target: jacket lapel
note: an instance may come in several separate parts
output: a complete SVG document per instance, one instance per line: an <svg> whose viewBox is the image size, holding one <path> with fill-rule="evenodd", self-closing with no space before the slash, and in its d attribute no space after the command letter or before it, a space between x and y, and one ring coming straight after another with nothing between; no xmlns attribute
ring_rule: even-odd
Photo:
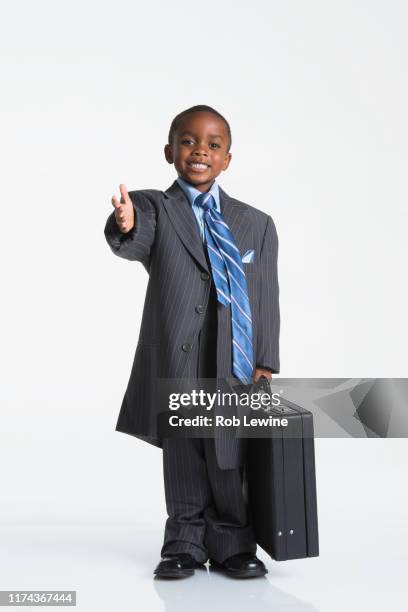
<svg viewBox="0 0 408 612"><path fill-rule="evenodd" d="M191 206L186 195L176 180L164 193L165 197L163 202L172 224L179 237L189 252L194 258L205 270L209 271L196 219Z"/></svg>
<svg viewBox="0 0 408 612"><path fill-rule="evenodd" d="M188 251L194 258L205 270L209 271L208 264L205 255L196 219L189 201L176 179L171 186L164 193L165 197L163 202L172 224L176 232ZM220 203L220 208L226 222L235 238L238 247L241 251L240 245L245 233L245 226L244 219L247 208L244 204L230 198L226 192L219 185Z"/></svg>
<svg viewBox="0 0 408 612"><path fill-rule="evenodd" d="M243 240L247 233L248 229L246 223L246 214L248 210L246 205L232 198L219 186L220 202L221 212L235 239L237 246L242 254L243 254L242 250Z"/></svg>

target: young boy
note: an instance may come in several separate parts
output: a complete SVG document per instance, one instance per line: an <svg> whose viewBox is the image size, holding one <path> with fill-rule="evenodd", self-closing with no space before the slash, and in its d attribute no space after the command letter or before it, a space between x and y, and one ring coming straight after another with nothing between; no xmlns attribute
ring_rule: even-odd
<svg viewBox="0 0 408 612"><path fill-rule="evenodd" d="M210 106L198 105L181 112L172 121L164 152L167 163L174 164L178 177L166 191L147 189L129 192L120 184L121 199L112 196L114 211L106 221L105 236L113 252L120 257L141 262L149 274L149 279L140 333L132 370L115 430L133 435L162 448L166 504L168 515L160 561L154 573L159 577L187 577L209 559L211 566L232 576L243 578L263 575L268 571L255 555L256 545L243 488L245 445L243 439L229 436L179 438L159 436L157 425L158 388L161 380L207 379L214 380L232 379L246 384L279 372L279 293L277 273L278 240L274 223L269 215L230 196L217 184L216 178L227 169L231 160L231 129L225 118Z"/></svg>

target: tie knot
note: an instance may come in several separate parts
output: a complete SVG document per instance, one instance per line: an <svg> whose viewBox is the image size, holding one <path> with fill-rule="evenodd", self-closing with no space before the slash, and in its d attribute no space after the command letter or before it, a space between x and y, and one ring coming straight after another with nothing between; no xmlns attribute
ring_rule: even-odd
<svg viewBox="0 0 408 612"><path fill-rule="evenodd" d="M215 207L215 202L213 197L211 193L206 192L197 196L195 200L195 204L199 204L198 205L203 207L205 211L207 211Z"/></svg>

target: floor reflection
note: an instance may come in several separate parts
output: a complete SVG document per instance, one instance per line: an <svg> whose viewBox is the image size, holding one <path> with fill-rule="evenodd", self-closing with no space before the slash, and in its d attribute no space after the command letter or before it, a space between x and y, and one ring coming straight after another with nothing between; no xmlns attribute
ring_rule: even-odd
<svg viewBox="0 0 408 612"><path fill-rule="evenodd" d="M189 612L193 610L199 612L225 612L226 605L235 612L245 611L268 612L318 612L316 607L293 596L273 586L267 577L240 580L227 577L218 572L199 569L191 578L172 580L154 579L154 585L155 591L164 604L164 611L169 612Z"/></svg>

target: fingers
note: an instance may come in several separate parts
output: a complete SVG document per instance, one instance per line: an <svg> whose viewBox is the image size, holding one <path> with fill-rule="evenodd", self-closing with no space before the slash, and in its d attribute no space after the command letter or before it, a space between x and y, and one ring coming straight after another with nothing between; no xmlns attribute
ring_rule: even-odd
<svg viewBox="0 0 408 612"><path fill-rule="evenodd" d="M121 197L120 202L114 194L111 199L112 204L115 209L114 213L117 224L121 232L126 233L130 231L133 227L135 222L133 207L133 205L127 190L124 184L120 184L120 191Z"/></svg>
<svg viewBox="0 0 408 612"><path fill-rule="evenodd" d="M127 217L122 216L120 217L117 216L117 211L115 211L115 214L116 222L119 228L122 233L126 233L130 231L133 227L134 223Z"/></svg>
<svg viewBox="0 0 408 612"><path fill-rule="evenodd" d="M125 185L121 183L119 187L121 196L120 203L116 196L113 196L111 200L114 207L117 208L124 204L131 204L131 200Z"/></svg>
<svg viewBox="0 0 408 612"><path fill-rule="evenodd" d="M121 197L121 203L129 203L130 201L129 195L125 185L124 184L120 184L119 189L120 189Z"/></svg>
<svg viewBox="0 0 408 612"><path fill-rule="evenodd" d="M115 217L118 222L125 222L127 217L127 216L124 211L122 206L119 205L119 207L117 207L114 214L115 214Z"/></svg>
<svg viewBox="0 0 408 612"><path fill-rule="evenodd" d="M119 229L122 233L126 233L130 232L132 228L128 223L124 222L119 222L118 225Z"/></svg>
<svg viewBox="0 0 408 612"><path fill-rule="evenodd" d="M272 374L269 370L265 370L261 368L257 368L255 369L254 378L254 382L257 382L260 378L261 376L265 376L268 380L272 380Z"/></svg>
<svg viewBox="0 0 408 612"><path fill-rule="evenodd" d="M112 205L117 209L119 209L121 205L119 201L116 196L113 196L111 200L112 201Z"/></svg>

